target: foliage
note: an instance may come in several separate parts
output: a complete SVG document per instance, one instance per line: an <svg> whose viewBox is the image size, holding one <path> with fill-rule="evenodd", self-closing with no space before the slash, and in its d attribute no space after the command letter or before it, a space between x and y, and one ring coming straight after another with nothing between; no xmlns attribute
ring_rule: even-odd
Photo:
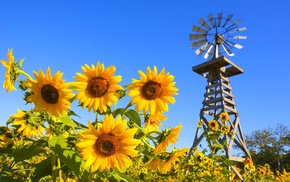
<svg viewBox="0 0 290 182"><path fill-rule="evenodd" d="M275 129L271 128L270 127L262 130L258 130L254 131L249 135L245 135L246 142L251 153L252 158L255 164L262 165L266 163L270 165L272 170L280 170L284 168L287 170L290 170L289 166L290 142L289 138L290 134L290 131L288 127L278 123ZM280 166L278 166L278 161L279 159Z"/></svg>
<svg viewBox="0 0 290 182"><path fill-rule="evenodd" d="M212 129L206 130L206 137L211 146L211 155L206 156L204 151L200 151L196 147L190 154L187 147L181 149L169 146L176 143L182 125L161 129L161 124L166 118L163 114L168 111L168 103L172 104L176 101L173 96L177 94L175 86L174 77L162 69L159 75L156 66L152 71L148 66L146 74L139 70L140 80L132 79L132 83L125 87L118 86L121 76L114 76L115 67L111 66L105 68L103 64L98 63L91 66L85 65L81 67L83 73L77 73L76 81L66 82L61 78L63 73L59 72L52 76L49 67L44 74L41 70L32 73L36 78L32 78L22 67L23 60L14 62L12 50L8 50L9 63L2 59L1 62L6 68L4 88L9 92L14 90L16 84L23 93L23 101L32 108L28 110L19 109L7 121L7 126L0 126L0 181L6 182L31 181L45 182L50 181L56 182L117 181L239 181L235 172L229 169L235 167L233 162L229 160L219 152L226 145L219 142L220 137L232 137L233 133L226 125L219 127L217 122L212 122ZM234 168L242 173L243 181L286 181L290 179L289 173L285 171L275 174L269 169L269 165L254 166L251 159L247 159L243 168ZM86 125L81 123L85 123L69 105L79 99L79 107L90 112L94 112L96 117ZM116 107L117 101L128 96L133 97L126 107ZM223 113L226 117L228 113Z"/></svg>

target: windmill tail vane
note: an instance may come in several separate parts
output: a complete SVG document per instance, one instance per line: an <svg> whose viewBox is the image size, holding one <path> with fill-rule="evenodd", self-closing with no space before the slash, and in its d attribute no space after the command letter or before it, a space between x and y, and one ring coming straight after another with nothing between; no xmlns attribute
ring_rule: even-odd
<svg viewBox="0 0 290 182"><path fill-rule="evenodd" d="M191 45L192 49L196 49L195 53L199 56L204 55L204 58L208 60L214 59L224 55L225 52L228 56L232 56L236 55L232 52L233 47L234 48L240 49L244 47L238 43L239 40L248 38L246 36L240 35L240 31L241 32L247 29L244 27L238 28L238 24L242 21L239 19L235 21L232 21L233 14L229 14L229 15L223 18L223 12L220 12L215 18L211 12L208 16L206 20L202 17L198 22L199 25L194 25L192 29L193 34L190 34Z"/></svg>

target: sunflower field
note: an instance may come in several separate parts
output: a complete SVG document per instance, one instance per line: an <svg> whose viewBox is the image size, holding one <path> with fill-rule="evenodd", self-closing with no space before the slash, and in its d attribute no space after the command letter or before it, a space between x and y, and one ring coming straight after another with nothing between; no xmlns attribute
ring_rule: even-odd
<svg viewBox="0 0 290 182"><path fill-rule="evenodd" d="M74 81L68 83L62 78L63 74L60 70L53 74L49 67L44 70L35 71L31 74L27 73L23 68L24 59L14 60L12 49L8 49L7 58L0 61L6 70L4 77L3 87L7 92L22 91L24 103L30 106L29 110L16 109L15 113L8 119L5 126L0 126L0 182L19 182L23 181L32 182L71 182L116 181L132 182L139 181L242 181L290 181L290 173L286 171L272 171L269 165L255 166L250 158L246 158L242 167L236 167L242 175L243 179L239 179L236 173L229 169L236 164L217 151L223 149L224 145L217 142L220 137L226 135L230 137L234 134L227 125L228 115L224 112L220 113L219 121L209 121L209 129L206 134L207 142L215 144L215 153L207 154L205 150L196 148L189 154L189 148L178 148L174 146L182 129L182 125L161 129L161 125L168 118L163 114L169 111L168 105L176 103L174 96L178 94L173 75L163 69L159 72L155 65L153 68L147 67L146 71L138 71L140 78L133 78L131 83L125 86L118 85L122 79L122 75L115 75L116 66L106 66L99 61L94 65L83 65L74 77ZM73 102L78 102L78 106L82 109L95 114L95 118L84 123L77 121L78 116L71 107ZM127 106L123 108L117 107L117 102L125 97L130 97ZM0 112L5 112L3 107Z"/></svg>

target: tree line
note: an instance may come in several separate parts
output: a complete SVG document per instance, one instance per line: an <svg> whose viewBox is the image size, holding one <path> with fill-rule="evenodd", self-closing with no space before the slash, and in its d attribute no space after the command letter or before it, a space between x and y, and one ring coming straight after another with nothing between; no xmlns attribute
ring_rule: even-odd
<svg viewBox="0 0 290 182"><path fill-rule="evenodd" d="M255 130L250 134L245 136L246 143L251 155L253 161L256 166L259 165L269 164L272 170L275 171L277 170L281 172L284 168L286 171L290 171L290 132L289 127L282 124L277 124L276 128L267 127L267 128L260 130Z"/></svg>

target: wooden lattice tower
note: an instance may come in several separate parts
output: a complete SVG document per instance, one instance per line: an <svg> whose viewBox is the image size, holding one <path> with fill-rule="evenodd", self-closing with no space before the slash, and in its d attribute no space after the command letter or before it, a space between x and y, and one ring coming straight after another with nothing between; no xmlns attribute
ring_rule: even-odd
<svg viewBox="0 0 290 182"><path fill-rule="evenodd" d="M218 120L219 114L222 112L227 112L230 117L229 122L231 127L231 131L234 135L231 137L224 135L220 140L226 140L227 146L224 147L224 151L227 158L233 161L243 162L246 158L233 156L231 152L234 143L235 145L243 151L246 157L250 157L250 154L247 148L244 138L241 126L240 119L230 84L229 77L237 75L243 73L243 69L229 60L226 56L221 56L221 57L213 59L212 60L193 67L192 70L197 73L201 75L207 79L206 91L204 95L204 99L202 103L202 107L200 111L200 121L198 121L202 123L202 127L198 126L196 132L194 139L193 144L190 150L190 154L194 148L198 147L198 146L204 137L204 131L208 129L208 123L212 120ZM232 168L241 179L242 177L233 165Z"/></svg>

